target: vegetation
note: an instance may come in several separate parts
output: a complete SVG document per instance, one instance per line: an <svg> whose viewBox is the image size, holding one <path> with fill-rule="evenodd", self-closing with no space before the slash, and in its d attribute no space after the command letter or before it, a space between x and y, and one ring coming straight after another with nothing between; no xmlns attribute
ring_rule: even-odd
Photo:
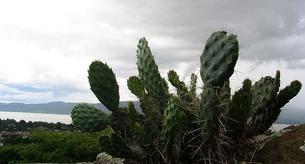
<svg viewBox="0 0 305 164"><path fill-rule="evenodd" d="M100 131L101 130L105 128L109 123L109 118L108 114L105 113L91 105L83 103L84 104L79 104L74 107L71 113L72 120L74 125L79 129L84 132Z"/></svg>
<svg viewBox="0 0 305 164"><path fill-rule="evenodd" d="M37 131L34 131L28 138L14 137L16 138L5 138L4 143L4 147L0 148L0 163L8 163L39 162L70 162L91 161L95 160L96 156L99 152L99 144L97 139L100 133L85 133L69 132L71 133L63 132Z"/></svg>
<svg viewBox="0 0 305 164"><path fill-rule="evenodd" d="M255 137L266 132L279 115L282 107L300 91L302 85L297 79L280 91L280 71L276 71L275 77L267 76L253 83L250 79L245 79L241 88L231 94L230 79L239 56L239 44L236 35L228 35L224 30L213 33L208 39L200 59L200 75L204 84L198 96L197 77L195 73L191 74L191 80L189 85L182 81L174 70L168 71L168 80L176 89L176 93L170 93L165 79L161 77L159 70L146 39L141 37L137 46L137 59L138 75L130 77L127 82L129 90L139 98L142 113L137 111L133 103L129 102L128 106L123 108L119 106L120 99L119 88L114 72L106 63L99 61L92 62L88 71L91 89L101 103L108 108L111 114L107 114L88 104L80 104L74 107L71 115L74 126L83 132L63 132L35 131L27 138L16 137L12 138L5 138L3 142L5 146L0 149L0 163L33 162L71 162L94 161L97 154L104 152L99 157L103 160L121 163L123 159L127 163L235 163L239 161L249 161L250 158L247 153L251 147L252 141ZM36 123L22 121L16 122L8 120L2 128L12 131L31 130L41 126L49 130L62 130L71 131L74 127L69 125Z"/></svg>
<svg viewBox="0 0 305 164"><path fill-rule="evenodd" d="M267 131L280 113L282 107L300 91L302 84L298 81L294 81L280 91L280 72L277 71L275 77L266 76L254 83L248 79L244 80L242 87L233 94L231 92L229 81L239 56L239 45L236 35L228 35L223 31L213 32L208 40L200 59L200 72L201 78L204 83L201 94L197 97L197 76L192 73L190 87L181 81L177 73L171 69L168 74L168 80L178 90L176 94L169 93L166 81L160 74L149 46L145 38L140 39L137 49L137 63L139 75L128 78L128 89L139 98L143 113L137 112L131 102L127 108L118 108L119 90L114 73L108 65L100 61L94 61L89 68L89 81L91 89L98 99L111 111L110 126L103 130L99 138L101 150L115 157L124 158L128 161L143 163L230 163L237 160L241 161L248 160L244 153L252 138Z"/></svg>
<svg viewBox="0 0 305 164"><path fill-rule="evenodd" d="M13 119L8 119L4 120L0 119L0 131L18 132L21 131L31 131L35 129L53 130L66 131L71 131L75 130L75 129L74 125L70 124L66 124L58 122L56 123L40 122L42 121L33 122L31 121L27 122L23 120L20 120L19 122Z"/></svg>

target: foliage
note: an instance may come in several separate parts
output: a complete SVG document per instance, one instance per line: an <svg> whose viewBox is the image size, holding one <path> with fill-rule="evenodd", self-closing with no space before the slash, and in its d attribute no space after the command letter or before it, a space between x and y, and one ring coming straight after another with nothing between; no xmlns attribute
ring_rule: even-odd
<svg viewBox="0 0 305 164"><path fill-rule="evenodd" d="M52 130L67 131L71 131L75 130L75 127L71 124L66 124L58 122L56 123L51 123L39 121L35 122L29 121L27 122L23 120L17 121L13 119L0 119L0 131L18 132L19 131L30 131L36 129Z"/></svg>
<svg viewBox="0 0 305 164"><path fill-rule="evenodd" d="M63 162L67 163L71 162L94 161L95 157L99 152L99 144L97 138L101 133L92 133L60 132L34 131L28 138L20 139L22 138L17 139L15 143L11 138L8 143L5 139L4 143L4 147L0 147L0 163L12 162L16 163L33 162Z"/></svg>
<svg viewBox="0 0 305 164"><path fill-rule="evenodd" d="M208 40L200 59L200 74L204 85L200 96L196 95L197 76L192 74L190 87L180 80L176 72L172 70L168 73L169 82L177 89L177 94L169 93L166 81L162 78L147 41L144 37L140 39L137 48L137 63L139 75L128 79L128 87L139 99L143 113L136 113L131 104L126 108L119 108L117 104L118 96L118 89L114 74L109 66L102 62L96 61L91 64L103 69L92 71L92 67L89 68L89 81L93 92L104 105L111 104L108 108L112 111L110 127L104 130L99 140L103 150L113 156L125 158L141 163L192 163L196 162L207 163L231 163L235 160L245 160L246 157L242 157L238 154L240 147L246 147L249 140L255 136L264 133L278 117L282 107L300 91L302 85L299 81L295 81L280 91L280 74L278 70L275 77L266 76L253 84L248 78L243 83L243 87L232 95L229 80L234 70L239 54L239 44L236 35L229 35L224 31L213 32ZM111 80L104 78L107 74Z"/></svg>

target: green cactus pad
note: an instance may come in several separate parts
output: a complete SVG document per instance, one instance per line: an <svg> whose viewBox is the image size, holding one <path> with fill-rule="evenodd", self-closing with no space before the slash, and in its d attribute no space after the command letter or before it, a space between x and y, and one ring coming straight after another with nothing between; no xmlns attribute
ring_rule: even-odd
<svg viewBox="0 0 305 164"><path fill-rule="evenodd" d="M145 38L141 38L139 41L138 45L137 54L137 63L139 75L143 83L148 94L152 96L154 98L161 100L167 97L168 95L168 91L167 87L166 82L162 79L158 69L158 67L151 52L150 48L148 45L148 43Z"/></svg>
<svg viewBox="0 0 305 164"><path fill-rule="evenodd" d="M144 85L143 84L140 78L136 76L131 76L127 81L127 85L129 89L133 94L139 98L143 98L143 97L145 93Z"/></svg>
<svg viewBox="0 0 305 164"><path fill-rule="evenodd" d="M196 93L197 81L197 75L193 73L192 72L191 76L190 91L194 97L196 97Z"/></svg>
<svg viewBox="0 0 305 164"><path fill-rule="evenodd" d="M269 76L267 76L262 78L253 85L251 89L251 98L252 96L251 103L251 115L262 110L272 103L275 99L278 88L277 89L278 85L275 83L275 79Z"/></svg>
<svg viewBox="0 0 305 164"><path fill-rule="evenodd" d="M200 70L201 77L205 85L222 86L225 81L228 80L233 73L239 54L238 55L239 48L238 41L235 35L225 35L228 34L224 31L219 31L213 33L208 40L205 47L203 52L200 58L201 65Z"/></svg>
<svg viewBox="0 0 305 164"><path fill-rule="evenodd" d="M110 67L106 64L100 61L95 61L91 63L91 64L88 71L89 75L88 77L91 88L91 89L101 103L105 105L110 111L114 111L118 109L119 101L119 87L117 83L115 75Z"/></svg>
<svg viewBox="0 0 305 164"><path fill-rule="evenodd" d="M250 114L250 110L251 96L250 92L251 88L251 80L247 79L245 79L243 83L243 84L242 88L235 92L235 93L232 98L232 106L229 110L228 115L228 125L227 123L228 129L228 133L230 137L240 137L240 136L244 131L244 126L245 126Z"/></svg>
<svg viewBox="0 0 305 164"><path fill-rule="evenodd" d="M278 105L276 105L280 108L282 107L289 102L289 100L296 96L299 92L301 90L302 86L301 82L297 80L293 81L292 81L290 85L287 86L278 93L277 98Z"/></svg>
<svg viewBox="0 0 305 164"><path fill-rule="evenodd" d="M167 148L168 151L171 151L173 147L173 139L175 136L176 129L180 127L180 126L183 122L183 113L179 108L175 101L174 97L170 97L167 107L164 113L164 123L163 134Z"/></svg>
<svg viewBox="0 0 305 164"><path fill-rule="evenodd" d="M79 130L87 132L92 132L101 130L106 127L109 123L110 119L108 115L95 107L88 104L82 103L83 104L79 104L74 107L71 113L71 115L73 123Z"/></svg>
<svg viewBox="0 0 305 164"><path fill-rule="evenodd" d="M168 73L168 79L171 84L176 88L182 90L187 90L185 83L182 81L181 82L178 75L174 70L170 70Z"/></svg>

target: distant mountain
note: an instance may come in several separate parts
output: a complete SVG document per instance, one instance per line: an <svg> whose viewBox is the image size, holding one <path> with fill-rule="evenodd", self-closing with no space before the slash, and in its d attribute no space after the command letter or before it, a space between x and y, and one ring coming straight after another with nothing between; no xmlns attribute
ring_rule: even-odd
<svg viewBox="0 0 305 164"><path fill-rule="evenodd" d="M277 121L276 122L276 123L287 124L304 124L305 122L305 109L289 109L285 110L282 110L282 111Z"/></svg>
<svg viewBox="0 0 305 164"><path fill-rule="evenodd" d="M54 102L53 102L49 102L51 103L32 104L14 103L0 103L0 111L20 112L39 113L61 114L70 114L73 108L77 103ZM282 111L276 123L285 124L304 124L305 122L305 110L297 109L288 109ZM105 106L99 103L95 104L91 104L102 110L106 112L109 112ZM124 101L120 102L120 107L126 107L128 103L128 101ZM140 105L138 100L132 103L134 103L137 109L140 109Z"/></svg>
<svg viewBox="0 0 305 164"><path fill-rule="evenodd" d="M54 102L53 102L49 102L51 103L32 104L16 103L0 103L0 111L19 112L39 113L59 114L70 114L73 108L77 103ZM106 107L102 104L101 103L97 103L95 104L91 104L102 110L106 112L109 112ZM118 105L121 107L127 107L128 101L123 101ZM138 100L132 103L134 103L137 109L140 109Z"/></svg>

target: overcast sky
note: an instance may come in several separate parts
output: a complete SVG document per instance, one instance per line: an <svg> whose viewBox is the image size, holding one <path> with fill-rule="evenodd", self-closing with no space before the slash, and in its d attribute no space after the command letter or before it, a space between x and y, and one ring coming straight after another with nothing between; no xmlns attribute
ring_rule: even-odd
<svg viewBox="0 0 305 164"><path fill-rule="evenodd" d="M188 81L191 72L199 73L199 58L206 40L213 31L224 30L237 35L240 43L240 57L231 80L233 90L237 90L243 79L247 78L258 80L261 76L270 75L274 76L276 69L281 69L282 88L296 78L305 84L305 1L271 0L267 1L233 0L228 1L222 0L155 0L151 1L135 0L122 1L116 0L80 0L11 0L9 1L0 1L0 102L12 102L37 103L55 101L80 102L98 102L90 89L87 77L87 72L89 64L96 59L107 62L115 72L120 86L121 100L134 100L135 98L127 89L126 80L129 76L137 75L136 60L136 46L139 38L146 35L162 75L166 77L166 72L170 69L175 69L184 80ZM295 108L301 108L305 106L305 89L288 105Z"/></svg>

